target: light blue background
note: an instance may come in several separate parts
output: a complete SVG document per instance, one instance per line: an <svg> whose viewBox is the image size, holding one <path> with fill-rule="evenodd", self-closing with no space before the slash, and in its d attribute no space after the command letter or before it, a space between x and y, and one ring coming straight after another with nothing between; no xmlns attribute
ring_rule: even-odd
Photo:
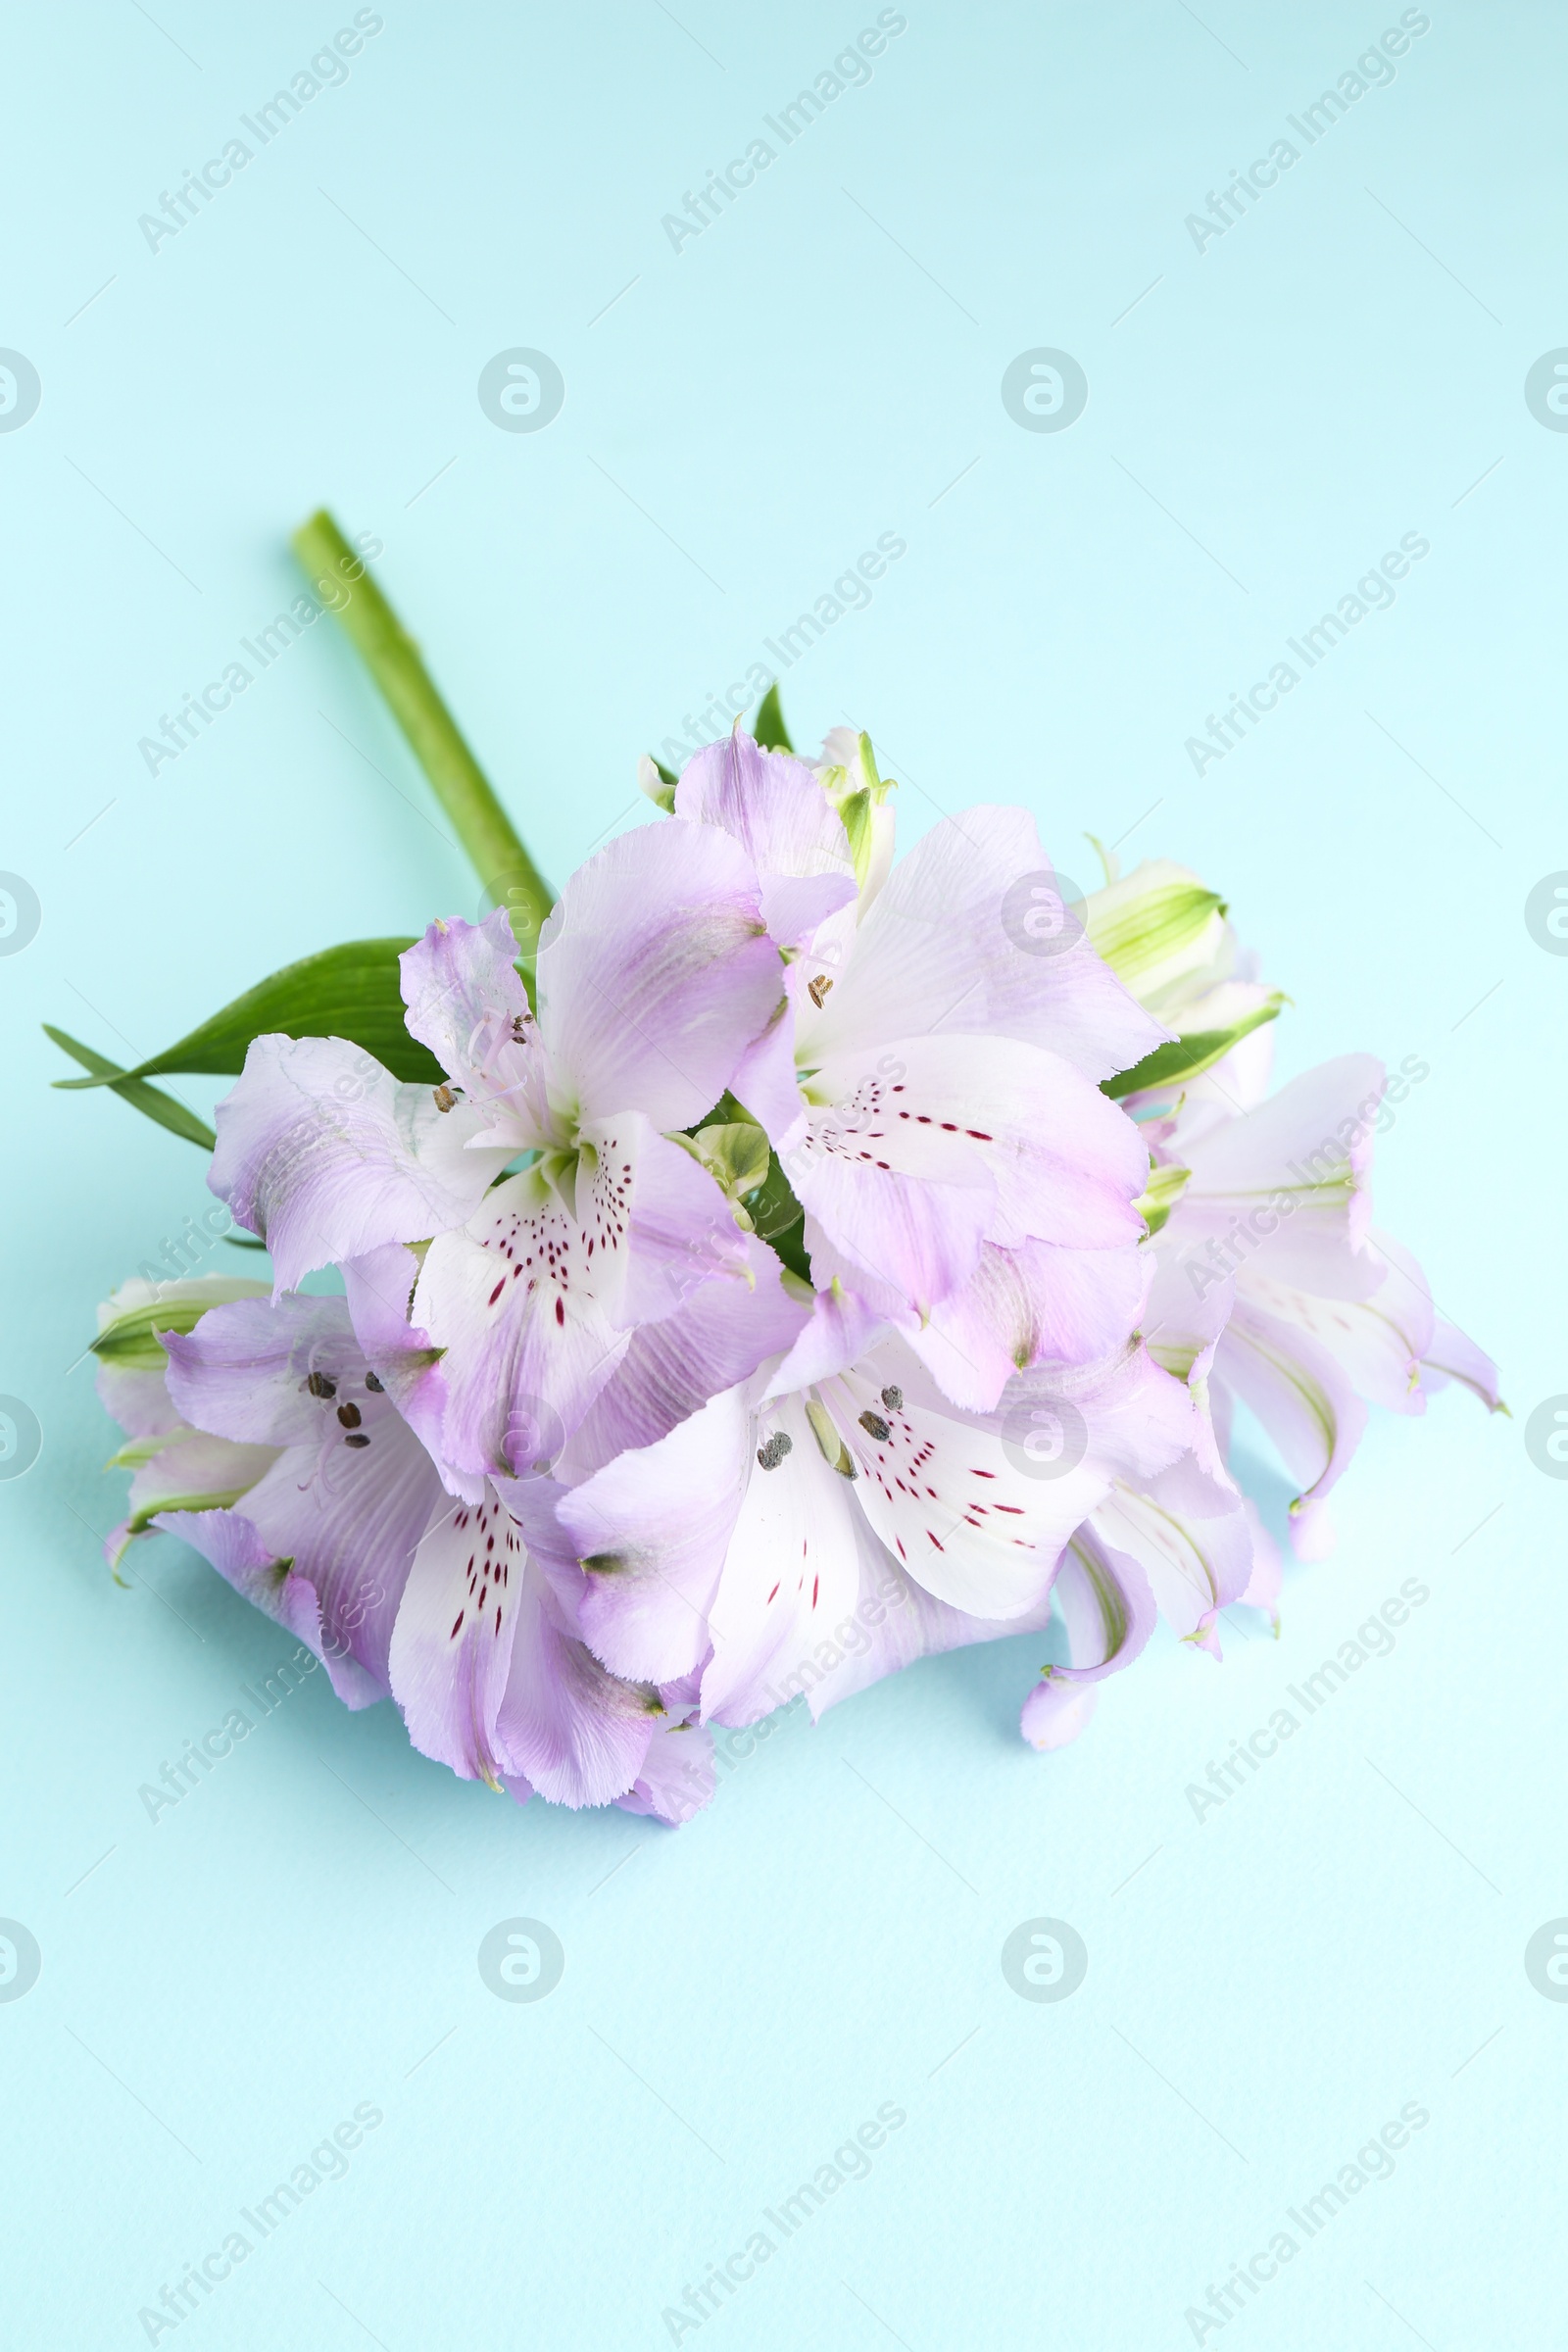
<svg viewBox="0 0 1568 2352"><path fill-rule="evenodd" d="M182 234L150 253L136 222L353 14L126 3L15 17L3 147L10 251L0 334L41 372L40 412L0 445L9 685L3 855L43 902L38 938L0 967L8 1045L7 1278L0 1377L42 1420L42 1458L1 1493L5 1794L0 1902L42 1945L40 1981L0 2014L8 2341L106 2349L361 2101L385 2123L165 2344L657 2347L662 2312L887 2101L908 2123L688 2344L1181 2347L1202 2298L1410 2100L1431 2125L1210 2343L1297 2349L1556 2345L1566 2007L1526 1982L1526 1937L1563 1912L1563 1491L1525 1457L1527 1413L1564 1388L1559 1054L1567 969L1526 934L1527 892L1564 865L1562 645L1567 443L1526 411L1526 368L1567 338L1561 130L1568 23L1550 6L1454 6L1243 221L1200 255L1183 221L1399 16L1367 5L907 6L907 31L717 222L676 255L660 221L875 18L874 8L399 6L365 51ZM1026 800L1062 865L1090 875L1084 831L1199 865L1294 1001L1278 1030L1282 1073L1353 1047L1432 1064L1380 1151L1379 1215L1422 1255L1442 1305L1501 1359L1512 1423L1449 1392L1423 1422L1378 1420L1337 1502L1338 1554L1288 1579L1280 1645L1238 1622L1223 1669L1159 1640L1070 1752L1036 1758L1014 1732L1039 1642L930 1663L728 1766L712 1810L690 1829L501 1803L411 1752L390 1707L351 1717L316 1679L155 1827L136 1790L290 1646L179 1544L158 1538L118 1591L98 1554L122 1494L83 1350L96 1299L206 1202L198 1155L102 1095L54 1095L45 1017L129 1060L311 948L474 908L475 885L333 622L314 630L156 781L136 743L297 591L285 535L318 501L386 543L379 572L551 875L636 814L633 765L888 530L908 552L787 678L798 738L854 715L902 778L905 837L974 798ZM1241 748L1197 779L1183 740L1410 530L1432 554ZM1254 1781L1200 1824L1183 1790L1412 1574L1432 1600ZM567 1969L548 2001L504 2006L476 1974L480 1936L519 1913L555 1927ZM517 344L556 358L567 399L548 431L500 433L474 396L483 363ZM1070 431L1021 432L998 395L1007 362L1042 344L1080 359L1091 400ZM998 1965L1011 1928L1061 1916L1088 1943L1088 1981L1058 2006L1018 2000Z"/></svg>

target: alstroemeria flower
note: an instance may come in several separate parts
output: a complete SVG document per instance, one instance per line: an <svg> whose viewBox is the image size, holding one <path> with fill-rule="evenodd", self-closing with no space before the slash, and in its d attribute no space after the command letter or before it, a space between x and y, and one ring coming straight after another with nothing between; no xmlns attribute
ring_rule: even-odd
<svg viewBox="0 0 1568 2352"><path fill-rule="evenodd" d="M569 1433L615 1369L633 1331L677 1313L704 1280L727 1274L738 1292L753 1282L753 1264L724 1196L691 1155L666 1139L710 1109L782 999L782 964L764 930L756 877L741 849L717 828L635 832L614 842L577 872L543 929L537 966L537 1019L514 966L515 946L503 910L479 925L438 924L402 959L410 1030L439 1057L451 1083L437 1090L399 1084L368 1054L340 1040L258 1038L237 1087L220 1106L212 1185L270 1245L279 1293L328 1262L359 1269L383 1310L401 1307L428 1349L442 1351L444 1416L435 1448L457 1484L528 1466L541 1425ZM387 1250L421 1245L412 1298L386 1286ZM503 1175L519 1153L531 1164Z"/></svg>
<svg viewBox="0 0 1568 2352"><path fill-rule="evenodd" d="M909 1348L897 1337L804 1388L784 1388L779 1368L716 1397L656 1445L621 1455L559 1500L559 1518L589 1578L578 1615L586 1638L615 1672L660 1680L700 1670L702 1715L734 1725L753 1721L820 1674L817 1647L861 1607L865 1584L892 1569L937 1605L944 1634L978 1619L992 1632L1045 1622L1053 1578L1068 1537L1116 1478L1148 1478L1190 1441L1189 1397L1137 1348L1083 1372L1016 1378L996 1414L967 1414L948 1400Z"/></svg>
<svg viewBox="0 0 1568 2352"><path fill-rule="evenodd" d="M389 1694L398 1702L415 1744L461 1776L576 1806L631 1795L638 1810L662 1810L667 1771L649 1758L654 1740L672 1720L657 1690L610 1675L581 1641L571 1615L578 1575L562 1555L543 1482L484 1482L475 1501L455 1498L360 1347L344 1299L290 1295L275 1302L255 1297L212 1309L188 1334L167 1334L169 1398L186 1425L240 1447L264 1449L269 1466L234 1506L162 1514L153 1523L184 1536L246 1597L285 1624L322 1658L340 1698L359 1708Z"/></svg>
<svg viewBox="0 0 1568 2352"><path fill-rule="evenodd" d="M840 813L809 767L736 735L693 760L675 793L675 813L686 836L724 827L746 843L790 959L785 1009L733 1075L731 1089L770 1137L806 1213L805 1241L819 1289L834 1282L906 1336L956 1402L988 1410L1021 1364L1093 1360L1128 1335L1146 1279L1135 1261L1149 1155L1130 1120L1100 1092L1100 1080L1145 1056L1164 1036L1081 937L1063 954L1039 954L1028 924L1030 892L1050 888L1052 870L1024 810L980 808L935 827L867 899L854 896L855 863Z"/></svg>
<svg viewBox="0 0 1568 2352"><path fill-rule="evenodd" d="M1371 1225L1370 1161L1390 1087L1381 1062L1348 1054L1309 1071L1270 1097L1274 1014L1284 1000L1257 979L1212 893L1188 869L1152 860L1089 898L1086 929L1117 974L1199 1060L1193 1072L1140 1087L1124 1098L1152 1151L1152 1280L1142 1326L1151 1354L1193 1392L1195 1439L1188 1453L1141 1487L1117 1486L1074 1537L1074 1549L1099 1551L1102 1571L1130 1602L1147 1597L1182 1639L1218 1656L1220 1612L1237 1600L1276 1615L1283 1570L1277 1545L1226 1466L1236 1399L1251 1409L1299 1488L1288 1523L1298 1558L1320 1558L1334 1544L1324 1499L1354 1454L1370 1403L1418 1414L1431 1391L1455 1378L1497 1410L1495 1367L1462 1333L1436 1315L1423 1272L1408 1251ZM1072 1680L1078 1652L1071 1667L1053 1667L1024 1708L1024 1737L1051 1727L1054 1744L1081 1721L1054 1693Z"/></svg>

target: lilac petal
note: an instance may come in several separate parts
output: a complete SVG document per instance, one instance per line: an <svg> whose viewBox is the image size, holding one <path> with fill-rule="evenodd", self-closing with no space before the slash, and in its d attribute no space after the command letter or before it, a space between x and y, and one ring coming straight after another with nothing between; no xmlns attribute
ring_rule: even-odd
<svg viewBox="0 0 1568 2352"><path fill-rule="evenodd" d="M319 1446L289 1448L244 1499L244 1509L277 1556L291 1558L318 1591L325 1633L334 1650L359 1660L383 1690L390 1688L388 1657L393 1627L415 1550L433 1510L450 1504L434 1466L408 1426L391 1413L363 1451L352 1451L330 1440Z"/></svg>
<svg viewBox="0 0 1568 2352"><path fill-rule="evenodd" d="M856 1519L860 1579L855 1602L838 1621L819 1629L816 1642L788 1669L774 1672L773 1689L786 1700L804 1691L813 1720L818 1720L834 1705L924 1657L1045 1628L1052 1616L1052 1594L1049 1587L1028 1610L1005 1622L974 1615L944 1604L901 1569L858 1512Z"/></svg>
<svg viewBox="0 0 1568 2352"><path fill-rule="evenodd" d="M528 1568L522 1535L508 1508L491 1493L478 1505L446 1504L417 1544L399 1605L389 1650L390 1685L415 1745L465 1778L479 1778L497 1787L501 1770L513 1759L496 1732Z"/></svg>
<svg viewBox="0 0 1568 2352"><path fill-rule="evenodd" d="M1151 1246L1156 1266L1144 1315L1143 1330L1151 1354L1167 1370L1186 1380L1200 1355L1212 1348L1233 1312L1236 1282L1206 1253L1189 1250L1168 1226Z"/></svg>
<svg viewBox="0 0 1568 2352"><path fill-rule="evenodd" d="M981 806L934 827L894 869L858 929L851 955L810 1035L811 1057L846 1054L871 1068L888 1039L926 1032L988 1034L1045 1046L1095 1083L1142 1058L1165 1036L1083 939L1064 955L1035 955L1017 944L1019 926L1007 922L1008 893L1028 877L1051 872L1031 816L1021 809Z"/></svg>
<svg viewBox="0 0 1568 2352"><path fill-rule="evenodd" d="M863 1163L885 1157L900 1168L902 1152L938 1132L985 1166L995 1187L998 1211L986 1238L1012 1248L1032 1237L1096 1250L1141 1240L1146 1227L1132 1205L1148 1184L1149 1154L1136 1127L1116 1105L1054 1054L1015 1040L933 1035L889 1044L874 1073L848 1057L824 1055L811 1089L834 1099L846 1145Z"/></svg>
<svg viewBox="0 0 1568 2352"><path fill-rule="evenodd" d="M291 1559L318 1593L323 1624L333 1648L358 1660L385 1687L391 1627L416 1546L443 1494L435 1466L383 1389L372 1388L370 1370L354 1337L343 1298L289 1296L276 1304L253 1298L211 1310L187 1337L168 1336L170 1392L190 1422L224 1438L285 1447L245 1498L245 1514L276 1558Z"/></svg>
<svg viewBox="0 0 1568 2352"><path fill-rule="evenodd" d="M808 1309L785 1291L779 1259L766 1245L750 1236L745 1244L751 1285L723 1276L700 1284L676 1313L632 1331L628 1347L564 1449L558 1467L563 1480L575 1484L625 1451L653 1445L716 1395L748 1380L760 1363L788 1348L808 1320Z"/></svg>
<svg viewBox="0 0 1568 2352"><path fill-rule="evenodd" d="M465 1151L466 1142L485 1131L480 1113L462 1103L443 1115L429 1087L400 1085L363 1050L340 1039L267 1037L252 1041L240 1080L215 1112L218 1141L209 1180L215 1193L229 1202L238 1221L267 1240L278 1292L292 1289L312 1270L366 1253L390 1242L420 1240L460 1223L469 1215L513 1147Z"/></svg>
<svg viewBox="0 0 1568 2352"><path fill-rule="evenodd" d="M1240 1298L1215 1352L1215 1371L1260 1420L1306 1500L1326 1494L1348 1464L1365 1429L1366 1409L1333 1356L1309 1333Z"/></svg>
<svg viewBox="0 0 1568 2352"><path fill-rule="evenodd" d="M631 1813L658 1818L674 1827L687 1822L711 1801L715 1781L712 1737L705 1725L660 1717L639 1774L629 1790L615 1798L616 1805Z"/></svg>
<svg viewBox="0 0 1568 2352"><path fill-rule="evenodd" d="M1306 1501L1292 1511L1288 1529L1292 1551L1296 1559L1302 1564L1316 1564L1332 1556L1337 1546L1337 1534L1327 1502L1322 1497Z"/></svg>
<svg viewBox="0 0 1568 2352"><path fill-rule="evenodd" d="M662 1684L699 1666L709 1646L708 1615L723 1570L752 1464L754 1426L742 1390L721 1394L653 1446L619 1456L559 1501L559 1523L589 1577L577 1614L583 1634L606 1663L620 1675Z"/></svg>
<svg viewBox="0 0 1568 2352"><path fill-rule="evenodd" d="M205 1309L245 1298L265 1298L270 1295L271 1284L239 1277L200 1275L156 1284L137 1276L125 1280L98 1309L99 1335L123 1316L149 1308L168 1308L170 1323L188 1324L190 1307ZM172 1433L182 1425L182 1416L168 1394L163 1361L154 1368L128 1368L112 1355L97 1365L96 1389L105 1409L132 1441Z"/></svg>
<svg viewBox="0 0 1568 2352"><path fill-rule="evenodd" d="M757 877L739 845L713 826L672 825L640 829L614 840L576 872L543 929L538 959L539 1020L561 1086L569 1086L585 1120L640 1110L662 1131L688 1127L710 1109L726 1088L747 1047L768 1026L782 996L782 961L762 923Z"/></svg>
<svg viewBox="0 0 1568 2352"><path fill-rule="evenodd" d="M1094 1514L1094 1536L1141 1566L1160 1611L1179 1637L1220 1655L1215 1624L1220 1609L1241 1596L1250 1579L1254 1551L1241 1494L1212 1488L1206 1497L1189 1471L1185 1478L1161 1493L1158 1477L1150 1479L1142 1490L1120 1485L1101 1501Z"/></svg>
<svg viewBox="0 0 1568 2352"><path fill-rule="evenodd" d="M1417 1269L1413 1280L1392 1262L1386 1247L1376 1251L1390 1267L1387 1280L1365 1300L1318 1298L1268 1278L1261 1263L1244 1272L1240 1286L1243 1298L1280 1322L1309 1335L1339 1365L1359 1396L1393 1411L1419 1414L1426 1408L1418 1368L1435 1327L1431 1299Z"/></svg>
<svg viewBox="0 0 1568 2352"><path fill-rule="evenodd" d="M822 1392L858 1475L856 1493L872 1528L907 1571L939 1598L967 1613L997 1619L1019 1618L1043 1597L1067 1539L1116 1482L1152 1476L1190 1444L1193 1408L1185 1391L1135 1348L1114 1364L1053 1374L1031 1373L1010 1384L998 1414L963 1415L943 1396L910 1350L896 1341ZM1053 1439L1053 1448L1030 1446L1041 1431Z"/></svg>
<svg viewBox="0 0 1568 2352"><path fill-rule="evenodd" d="M1020 1716L1020 1731L1025 1741L1040 1752L1054 1751L1072 1742L1085 1731L1098 1703L1098 1690L1092 1685L1071 1682L1055 1670L1049 1670L1045 1679L1034 1689L1024 1702Z"/></svg>
<svg viewBox="0 0 1568 2352"><path fill-rule="evenodd" d="M599 1252L624 1280L619 1296L608 1282L603 1293L608 1310L620 1326L655 1323L677 1311L702 1284L720 1274L743 1286L751 1280L749 1246L720 1188L697 1159L635 1113L584 1126L583 1137L598 1158L592 1198L598 1219ZM625 1224L626 1249L618 1249L620 1225Z"/></svg>
<svg viewBox="0 0 1568 2352"><path fill-rule="evenodd" d="M643 1770L660 1713L654 1692L612 1676L570 1629L545 1579L530 1576L523 1590L499 1730L514 1769L520 1769L535 1788L550 1801L573 1807L604 1804L631 1789Z"/></svg>
<svg viewBox="0 0 1568 2352"><path fill-rule="evenodd" d="M895 1149L880 1124L862 1136L859 1109L813 1109L807 1129L780 1156L798 1199L851 1270L854 1279L868 1278L920 1315L967 1280L978 1261L980 1246L996 1214L996 1193L990 1170L963 1139L927 1127L901 1132Z"/></svg>
<svg viewBox="0 0 1568 2352"><path fill-rule="evenodd" d="M1133 1243L1118 1249L1083 1250L1030 1239L1011 1250L984 1244L975 1272L959 1289L935 1304L925 1325L906 1331L910 1345L952 1399L976 1412L993 1410L1008 1378L1037 1364L1082 1364L1109 1357L1122 1348L1144 1310L1153 1267L1152 1253Z"/></svg>
<svg viewBox="0 0 1568 2352"><path fill-rule="evenodd" d="M346 1303L357 1342L385 1392L434 1458L451 1492L475 1504L482 1498L482 1478L476 1473L459 1471L445 1461L440 1449L449 1391L440 1363L441 1352L422 1329L409 1321L409 1311L420 1268L416 1252L400 1245L391 1245L342 1267Z"/></svg>
<svg viewBox="0 0 1568 2352"><path fill-rule="evenodd" d="M903 1302L881 1285L856 1290L833 1277L829 1287L815 1292L810 1318L771 1376L763 1394L768 1398L784 1396L848 1368L888 1333ZM812 1252L814 1271L817 1252Z"/></svg>
<svg viewBox="0 0 1568 2352"><path fill-rule="evenodd" d="M393 1406L367 1387L368 1365L342 1298L290 1294L279 1299L254 1298L212 1308L187 1336L172 1332L163 1337L170 1363L166 1376L170 1397L188 1424L241 1443L279 1446L322 1443L393 1415ZM353 1404L354 1420L342 1420L338 1407Z"/></svg>
<svg viewBox="0 0 1568 2352"><path fill-rule="evenodd" d="M863 1534L847 1478L827 1463L800 1397L791 1397L775 1407L767 1426L770 1443L789 1438L791 1452L771 1470L754 1466L731 1541L729 1565L708 1611L712 1653L702 1680L703 1718L734 1727L756 1722L791 1694L785 1684L831 1640L831 1628L845 1620L858 1598Z"/></svg>
<svg viewBox="0 0 1568 2352"><path fill-rule="evenodd" d="M771 936L780 947L796 947L808 938L825 918L857 896L852 853L843 823L808 765L788 755L763 751L750 737L738 732L700 751L683 772L675 796L675 815L722 828L739 842L760 878L761 910Z"/></svg>
<svg viewBox="0 0 1568 2352"><path fill-rule="evenodd" d="M1213 1237L1226 1245L1244 1290L1250 1272L1323 1297L1364 1300L1385 1279L1381 1261L1365 1247L1370 1221L1369 1184L1374 1129L1384 1087L1383 1065L1371 1056L1351 1054L1309 1070L1253 1110L1216 1126L1184 1150L1192 1177L1165 1229L1171 1243L1189 1250Z"/></svg>
<svg viewBox="0 0 1568 2352"><path fill-rule="evenodd" d="M811 1112L808 1134L782 1153L798 1196L838 1247L911 1300L922 1313L973 1277L982 1238L1009 1248L1034 1238L1099 1250L1141 1240L1145 1227L1133 1204L1148 1181L1148 1152L1135 1127L1115 1105L1052 1053L1007 1040L948 1036L897 1040L885 1049L875 1069L842 1056L824 1058L810 1091L828 1106ZM966 1185L971 1195L951 1211L946 1204Z"/></svg>
<svg viewBox="0 0 1568 2352"><path fill-rule="evenodd" d="M796 1068L794 1013L787 1002L782 1002L775 1018L747 1049L730 1079L730 1090L755 1122L762 1127L776 1148L789 1144L804 1125L805 1111Z"/></svg>
<svg viewBox="0 0 1568 2352"><path fill-rule="evenodd" d="M1428 1394L1437 1391L1453 1379L1469 1389L1492 1412L1506 1411L1499 1393L1497 1367L1460 1329L1440 1317L1436 1321L1429 1347L1420 1368L1421 1383Z"/></svg>
<svg viewBox="0 0 1568 2352"><path fill-rule="evenodd" d="M449 1395L442 1450L461 1470L508 1472L527 1466L516 1450L516 1431L551 1430L550 1456L583 1416L628 1348L627 1324L672 1315L703 1281L729 1270L740 1284L750 1271L747 1250L723 1195L700 1164L634 1113L593 1129L595 1165L578 1169L575 1219L534 1167L503 1182L463 1229L436 1238L426 1253L414 1302L416 1320L446 1352L441 1369Z"/></svg>
<svg viewBox="0 0 1568 2352"><path fill-rule="evenodd" d="M498 907L478 927L457 918L432 924L421 941L400 957L409 1032L428 1047L472 1105L483 1110L488 1124L509 1137L514 1150L538 1144L547 1124L545 1057L524 987L515 967L517 949L507 912Z"/></svg>
<svg viewBox="0 0 1568 2352"><path fill-rule="evenodd" d="M280 1624L325 1663L336 1695L352 1709L362 1709L385 1696L385 1690L323 1628L317 1592L309 1579L278 1558L246 1516L230 1509L167 1514L153 1523L186 1542L210 1561L240 1595Z"/></svg>
<svg viewBox="0 0 1568 2352"><path fill-rule="evenodd" d="M261 1480L277 1457L275 1447L242 1444L184 1428L171 1436L158 1452L136 1468L130 1483L128 1526L135 1533L163 1512L233 1506Z"/></svg>
<svg viewBox="0 0 1568 2352"><path fill-rule="evenodd" d="M1137 1555L1106 1541L1093 1517L1076 1530L1062 1558L1054 1586L1054 1599L1067 1633L1070 1665L1050 1668L1053 1680L1067 1685L1093 1683L1123 1670L1145 1649L1157 1621L1157 1600Z"/></svg>
<svg viewBox="0 0 1568 2352"><path fill-rule="evenodd" d="M495 1187L481 1210L461 1230L435 1238L425 1255L413 1307L418 1323L444 1351L442 1368L448 1398L442 1431L442 1456L466 1473L506 1473L530 1466L540 1449L551 1458L609 1377L628 1342L601 1302L583 1230L565 1211L532 1168Z"/></svg>
<svg viewBox="0 0 1568 2352"><path fill-rule="evenodd" d="M131 1369L110 1362L99 1364L94 1384L103 1408L130 1439L146 1439L172 1433L183 1425L183 1417L169 1396L163 1369Z"/></svg>

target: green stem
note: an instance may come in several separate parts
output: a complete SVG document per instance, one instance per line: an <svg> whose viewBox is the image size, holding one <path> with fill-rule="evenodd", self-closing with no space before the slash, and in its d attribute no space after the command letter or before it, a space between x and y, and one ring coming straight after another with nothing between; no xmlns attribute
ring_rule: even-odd
<svg viewBox="0 0 1568 2352"><path fill-rule="evenodd" d="M491 898L509 909L521 954L531 955L554 899L461 733L429 674L416 646L325 509L318 511L293 534L292 545L318 596L335 612L361 655L415 754Z"/></svg>

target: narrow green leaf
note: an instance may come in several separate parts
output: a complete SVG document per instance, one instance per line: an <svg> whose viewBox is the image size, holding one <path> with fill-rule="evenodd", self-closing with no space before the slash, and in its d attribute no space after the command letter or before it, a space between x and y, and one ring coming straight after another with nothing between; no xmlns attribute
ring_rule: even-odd
<svg viewBox="0 0 1568 2352"><path fill-rule="evenodd" d="M795 749L783 720L778 682L768 688L759 709L754 727L755 739L762 749L793 754Z"/></svg>
<svg viewBox="0 0 1568 2352"><path fill-rule="evenodd" d="M172 1071L234 1074L242 1070L251 1040L265 1034L341 1037L372 1054L397 1079L441 1084L444 1074L431 1053L407 1033L397 957L415 943L405 937L350 942L303 958L258 984L175 1044L121 1076L132 1082ZM113 1064L92 1062L100 1076L55 1083L72 1089L116 1083Z"/></svg>
<svg viewBox="0 0 1568 2352"><path fill-rule="evenodd" d="M168 1094L139 1080L58 1028L46 1023L42 1025L50 1039L95 1076L88 1082L67 1081L54 1083L69 1086L81 1083L104 1084L151 1119L211 1154L217 1146L215 1131Z"/></svg>
<svg viewBox="0 0 1568 2352"><path fill-rule="evenodd" d="M1114 1100L1153 1088L1172 1088L1199 1076L1218 1062L1237 1042L1277 1015L1285 999L1277 994L1236 1025L1222 1030L1194 1032L1157 1047L1138 1064L1103 1081L1102 1090Z"/></svg>

